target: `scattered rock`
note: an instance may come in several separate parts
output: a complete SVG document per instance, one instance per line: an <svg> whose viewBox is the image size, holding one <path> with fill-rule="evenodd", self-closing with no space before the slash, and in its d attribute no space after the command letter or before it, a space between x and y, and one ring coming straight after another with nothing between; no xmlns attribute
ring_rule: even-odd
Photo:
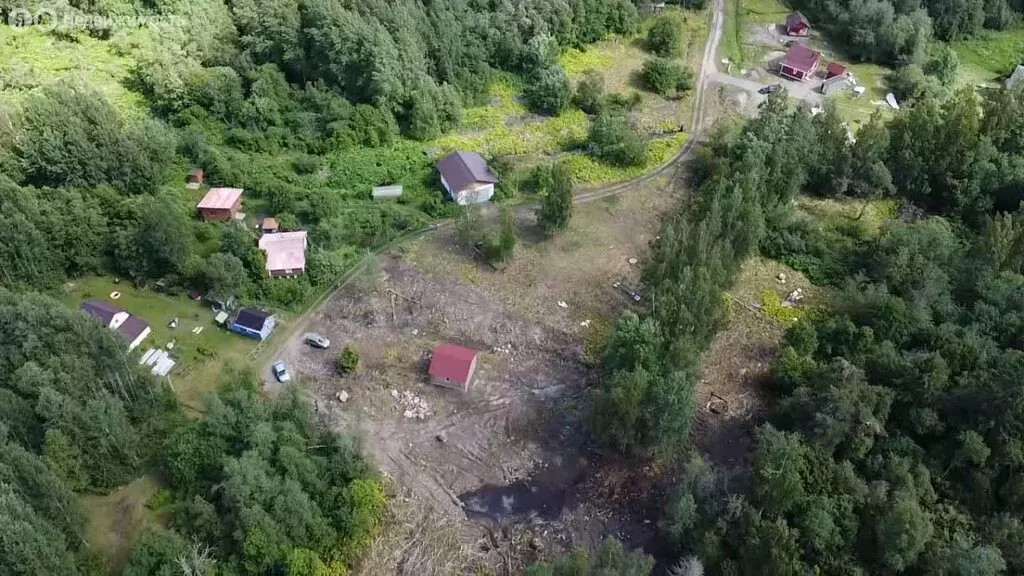
<svg viewBox="0 0 1024 576"><path fill-rule="evenodd" d="M798 302L804 298L804 294L803 293L802 288L797 288L788 295L786 299L789 302L794 304Z"/></svg>
<svg viewBox="0 0 1024 576"><path fill-rule="evenodd" d="M782 283L780 284L785 284L787 278L785 273L780 272L776 278L778 282Z"/></svg>
<svg viewBox="0 0 1024 576"><path fill-rule="evenodd" d="M564 301L558 301L557 304L560 308L568 308L568 304Z"/></svg>
<svg viewBox="0 0 1024 576"><path fill-rule="evenodd" d="M631 257L627 260L630 265L635 265L638 263L638 259L634 257Z"/></svg>
<svg viewBox="0 0 1024 576"><path fill-rule="evenodd" d="M343 390L337 394L337 398L339 402L344 403L346 403L350 398L350 396L348 392Z"/></svg>
<svg viewBox="0 0 1024 576"><path fill-rule="evenodd" d="M438 442L445 443L447 440L446 434L443 432L439 432L435 437Z"/></svg>
<svg viewBox="0 0 1024 576"><path fill-rule="evenodd" d="M417 336L419 332L418 329L413 328L411 331L411 333L413 336Z"/></svg>
<svg viewBox="0 0 1024 576"><path fill-rule="evenodd" d="M397 401L398 407L402 412L404 418L411 419L422 420L431 415L429 404L418 396L408 391L398 392L393 390L392 395Z"/></svg>
<svg viewBox="0 0 1024 576"><path fill-rule="evenodd" d="M591 320L589 319L587 319L581 322L580 321L580 326L585 327L589 327Z"/></svg>

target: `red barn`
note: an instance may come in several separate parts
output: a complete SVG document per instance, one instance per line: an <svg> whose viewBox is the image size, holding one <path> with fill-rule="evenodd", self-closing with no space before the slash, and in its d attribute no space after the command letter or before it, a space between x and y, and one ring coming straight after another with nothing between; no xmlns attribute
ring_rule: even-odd
<svg viewBox="0 0 1024 576"><path fill-rule="evenodd" d="M817 70L820 63L821 53L811 49L801 44L792 44L781 64L780 70L780 74L789 78L796 80L804 80L813 76Z"/></svg>
<svg viewBox="0 0 1024 576"><path fill-rule="evenodd" d="M428 372L434 384L445 387L468 391L471 385L477 362L477 352L473 350L456 345L442 344L435 349Z"/></svg>
<svg viewBox="0 0 1024 576"><path fill-rule="evenodd" d="M239 188L211 188L198 204L197 208L205 221L231 221L241 208L243 190Z"/></svg>
<svg viewBox="0 0 1024 576"><path fill-rule="evenodd" d="M800 11L793 11L787 18L785 26L786 35L792 36L805 37L809 34L810 26L808 21Z"/></svg>

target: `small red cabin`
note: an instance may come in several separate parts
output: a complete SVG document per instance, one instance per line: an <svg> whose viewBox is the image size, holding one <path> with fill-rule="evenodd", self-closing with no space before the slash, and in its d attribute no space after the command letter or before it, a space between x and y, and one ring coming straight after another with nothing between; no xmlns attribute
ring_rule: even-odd
<svg viewBox="0 0 1024 576"><path fill-rule="evenodd" d="M785 26L786 35L793 36L804 37L808 36L810 30L810 26L808 21L800 11L793 11L787 18Z"/></svg>
<svg viewBox="0 0 1024 576"><path fill-rule="evenodd" d="M211 188L198 204L197 208L205 221L231 221L241 208L243 189L237 188Z"/></svg>
<svg viewBox="0 0 1024 576"><path fill-rule="evenodd" d="M473 350L456 345L442 344L435 349L428 371L433 383L440 386L458 389L464 391L468 391L471 385L477 363L477 352Z"/></svg>

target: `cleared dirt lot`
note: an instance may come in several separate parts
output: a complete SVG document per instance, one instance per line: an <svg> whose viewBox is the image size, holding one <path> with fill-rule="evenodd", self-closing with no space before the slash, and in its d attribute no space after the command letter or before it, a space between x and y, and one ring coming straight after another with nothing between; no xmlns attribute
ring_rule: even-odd
<svg viewBox="0 0 1024 576"><path fill-rule="evenodd" d="M380 257L380 274L374 286L347 286L310 316L306 330L328 337L332 344L328 351L307 347L298 332L279 355L310 392L317 414L343 433L359 435L375 465L391 479L393 497L389 524L361 567L364 574L445 574L484 569L499 574L516 574L536 558L576 547L594 547L604 535L616 534L635 547L649 541L654 526L645 520L644 505L657 472L625 463L593 463L585 460L581 422L587 389L597 381L595 371L581 360L591 327L609 325L631 302L610 284L619 279L636 284L642 257L657 233L661 214L678 206L680 188L663 179L648 182L631 194L578 206L571 228L555 239L540 242L528 211L520 214L523 241L513 262L498 273L457 244L455 230L441 229L399 252ZM430 351L441 342L460 344L480 351L475 383L468 393L434 387L425 380ZM360 366L355 374L340 377L336 360L346 344L360 352ZM406 417L415 396L424 418Z"/></svg>

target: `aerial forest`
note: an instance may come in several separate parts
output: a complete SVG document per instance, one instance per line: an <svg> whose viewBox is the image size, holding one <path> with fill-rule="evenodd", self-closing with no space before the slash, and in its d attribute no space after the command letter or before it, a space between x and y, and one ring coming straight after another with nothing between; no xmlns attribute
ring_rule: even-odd
<svg viewBox="0 0 1024 576"><path fill-rule="evenodd" d="M603 388L595 393L592 414L595 439L611 450L637 454L667 454L683 460L677 483L662 509L660 536L679 558L697 557L709 574L1003 574L1024 571L1024 510L1021 506L1021 442L1022 314L1021 207L1024 200L1024 94L996 89L979 95L965 88L942 99L924 97L886 123L877 114L851 137L834 107L815 117L786 106L784 96L772 95L749 124L721 124L695 159L696 198L665 224L644 271L644 286L651 296L641 310L618 321L605 355ZM778 399L757 432L750 470L720 467L701 459L690 446L699 358L724 320L723 293L735 279L740 263L754 252L786 263L836 292L827 308L804 316L789 329L767 386ZM830 225L792 209L797 193L860 204L883 198L896 199L902 207L877 232L857 216Z"/></svg>

